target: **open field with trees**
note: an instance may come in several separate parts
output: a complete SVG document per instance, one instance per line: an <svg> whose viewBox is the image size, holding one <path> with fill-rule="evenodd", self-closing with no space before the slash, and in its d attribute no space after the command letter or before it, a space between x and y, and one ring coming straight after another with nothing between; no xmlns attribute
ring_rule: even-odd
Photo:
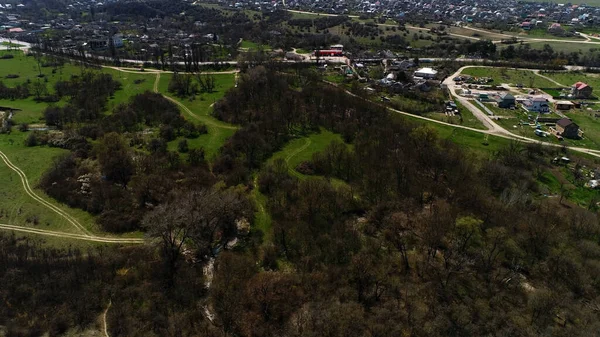
<svg viewBox="0 0 600 337"><path fill-rule="evenodd" d="M549 77L562 84L566 87L570 87L577 82L581 81L589 84L592 88L596 89L596 88L600 89L600 74L587 73L581 72L544 72L543 75Z"/></svg>
<svg viewBox="0 0 600 337"><path fill-rule="evenodd" d="M498 85L502 83L512 84L514 86L521 83L523 86L537 88L549 88L556 87L556 84L536 75L531 71L506 68L486 68L476 67L474 68L467 68L461 73L476 77L488 77L493 80L490 84Z"/></svg>

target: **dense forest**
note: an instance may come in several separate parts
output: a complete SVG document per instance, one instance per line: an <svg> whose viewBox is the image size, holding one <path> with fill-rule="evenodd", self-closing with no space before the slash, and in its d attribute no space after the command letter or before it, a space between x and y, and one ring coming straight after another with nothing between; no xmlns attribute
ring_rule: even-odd
<svg viewBox="0 0 600 337"><path fill-rule="evenodd" d="M570 203L567 198L543 198L536 178L553 167L549 160L564 150L514 142L487 157L477 156L438 135L432 128L389 114L385 109L321 81L318 72L282 69L273 65L252 65L240 75L239 84L214 106L214 117L241 126L210 163L199 148L185 154L166 149L166 128L179 135L194 136L174 105L158 94L144 93L110 113L74 114L76 119L63 118L66 107L79 107L78 90L66 90L70 104L46 112L46 119L54 115L65 136L60 141L32 132L36 142L70 149L43 177L40 186L56 199L99 215L99 224L107 231L143 230L151 241L146 246L63 251L44 248L35 242L0 236L0 279L5 286L0 292L4 303L0 316L8 336L60 336L70 328L83 329L93 326L110 301L107 319L110 336L462 336L468 335L521 336L589 336L598 333L600 296L600 225L595 201L585 209ZM342 135L343 141L333 142L296 168L306 175L300 180L282 160L268 161L272 154L293 138L317 132L322 128ZM255 192L265 196L264 210L270 214L272 226L267 233L259 230L254 215L262 206L252 196ZM202 269L214 261L214 272L205 274ZM585 157L576 159L582 165L587 164Z"/></svg>

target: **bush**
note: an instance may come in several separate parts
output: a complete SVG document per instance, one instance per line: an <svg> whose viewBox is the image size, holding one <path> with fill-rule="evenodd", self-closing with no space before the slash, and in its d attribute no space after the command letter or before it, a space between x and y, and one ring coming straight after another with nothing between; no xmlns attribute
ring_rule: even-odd
<svg viewBox="0 0 600 337"><path fill-rule="evenodd" d="M32 134L29 134L25 141L25 146L30 147L36 146L38 144L36 135L34 133L30 133Z"/></svg>
<svg viewBox="0 0 600 337"><path fill-rule="evenodd" d="M9 74L5 76L7 77L5 78L10 79L15 79L21 77L17 74Z"/></svg>
<svg viewBox="0 0 600 337"><path fill-rule="evenodd" d="M179 141L178 146L178 151L182 153L186 153L190 150L189 149L188 143L186 139L183 139Z"/></svg>
<svg viewBox="0 0 600 337"><path fill-rule="evenodd" d="M22 123L23 124L20 124L18 129L20 130L18 131L24 132L28 131L29 127L27 123Z"/></svg>

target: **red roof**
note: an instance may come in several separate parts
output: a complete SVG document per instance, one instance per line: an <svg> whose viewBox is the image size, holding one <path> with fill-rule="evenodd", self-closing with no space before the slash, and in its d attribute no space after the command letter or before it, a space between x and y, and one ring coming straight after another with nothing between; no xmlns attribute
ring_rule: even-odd
<svg viewBox="0 0 600 337"><path fill-rule="evenodd" d="M577 90L580 90L588 86L586 83L582 82L578 82L573 85Z"/></svg>

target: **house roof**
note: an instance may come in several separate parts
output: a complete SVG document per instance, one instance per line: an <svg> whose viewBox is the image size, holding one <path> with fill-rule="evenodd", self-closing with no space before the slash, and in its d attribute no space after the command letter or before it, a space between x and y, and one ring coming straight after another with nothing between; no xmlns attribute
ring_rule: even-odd
<svg viewBox="0 0 600 337"><path fill-rule="evenodd" d="M588 86L586 83L582 82L578 82L573 85L573 87L574 87L578 90L580 90Z"/></svg>
<svg viewBox="0 0 600 337"><path fill-rule="evenodd" d="M535 97L531 99L533 103L534 102L547 102L547 99L543 97Z"/></svg>
<svg viewBox="0 0 600 337"><path fill-rule="evenodd" d="M512 94L508 93L502 93L500 96L501 99L510 99L514 100L515 98Z"/></svg>
<svg viewBox="0 0 600 337"><path fill-rule="evenodd" d="M437 73L437 71L431 68L425 67L427 68L422 68L417 70L416 72L419 73L434 75L438 74Z"/></svg>
<svg viewBox="0 0 600 337"><path fill-rule="evenodd" d="M557 101L556 104L559 105L572 105L570 106L574 105L571 101Z"/></svg>
<svg viewBox="0 0 600 337"><path fill-rule="evenodd" d="M571 124L575 124L569 119L567 118L563 118L558 121L557 120L557 125L558 125L564 128L569 125Z"/></svg>

